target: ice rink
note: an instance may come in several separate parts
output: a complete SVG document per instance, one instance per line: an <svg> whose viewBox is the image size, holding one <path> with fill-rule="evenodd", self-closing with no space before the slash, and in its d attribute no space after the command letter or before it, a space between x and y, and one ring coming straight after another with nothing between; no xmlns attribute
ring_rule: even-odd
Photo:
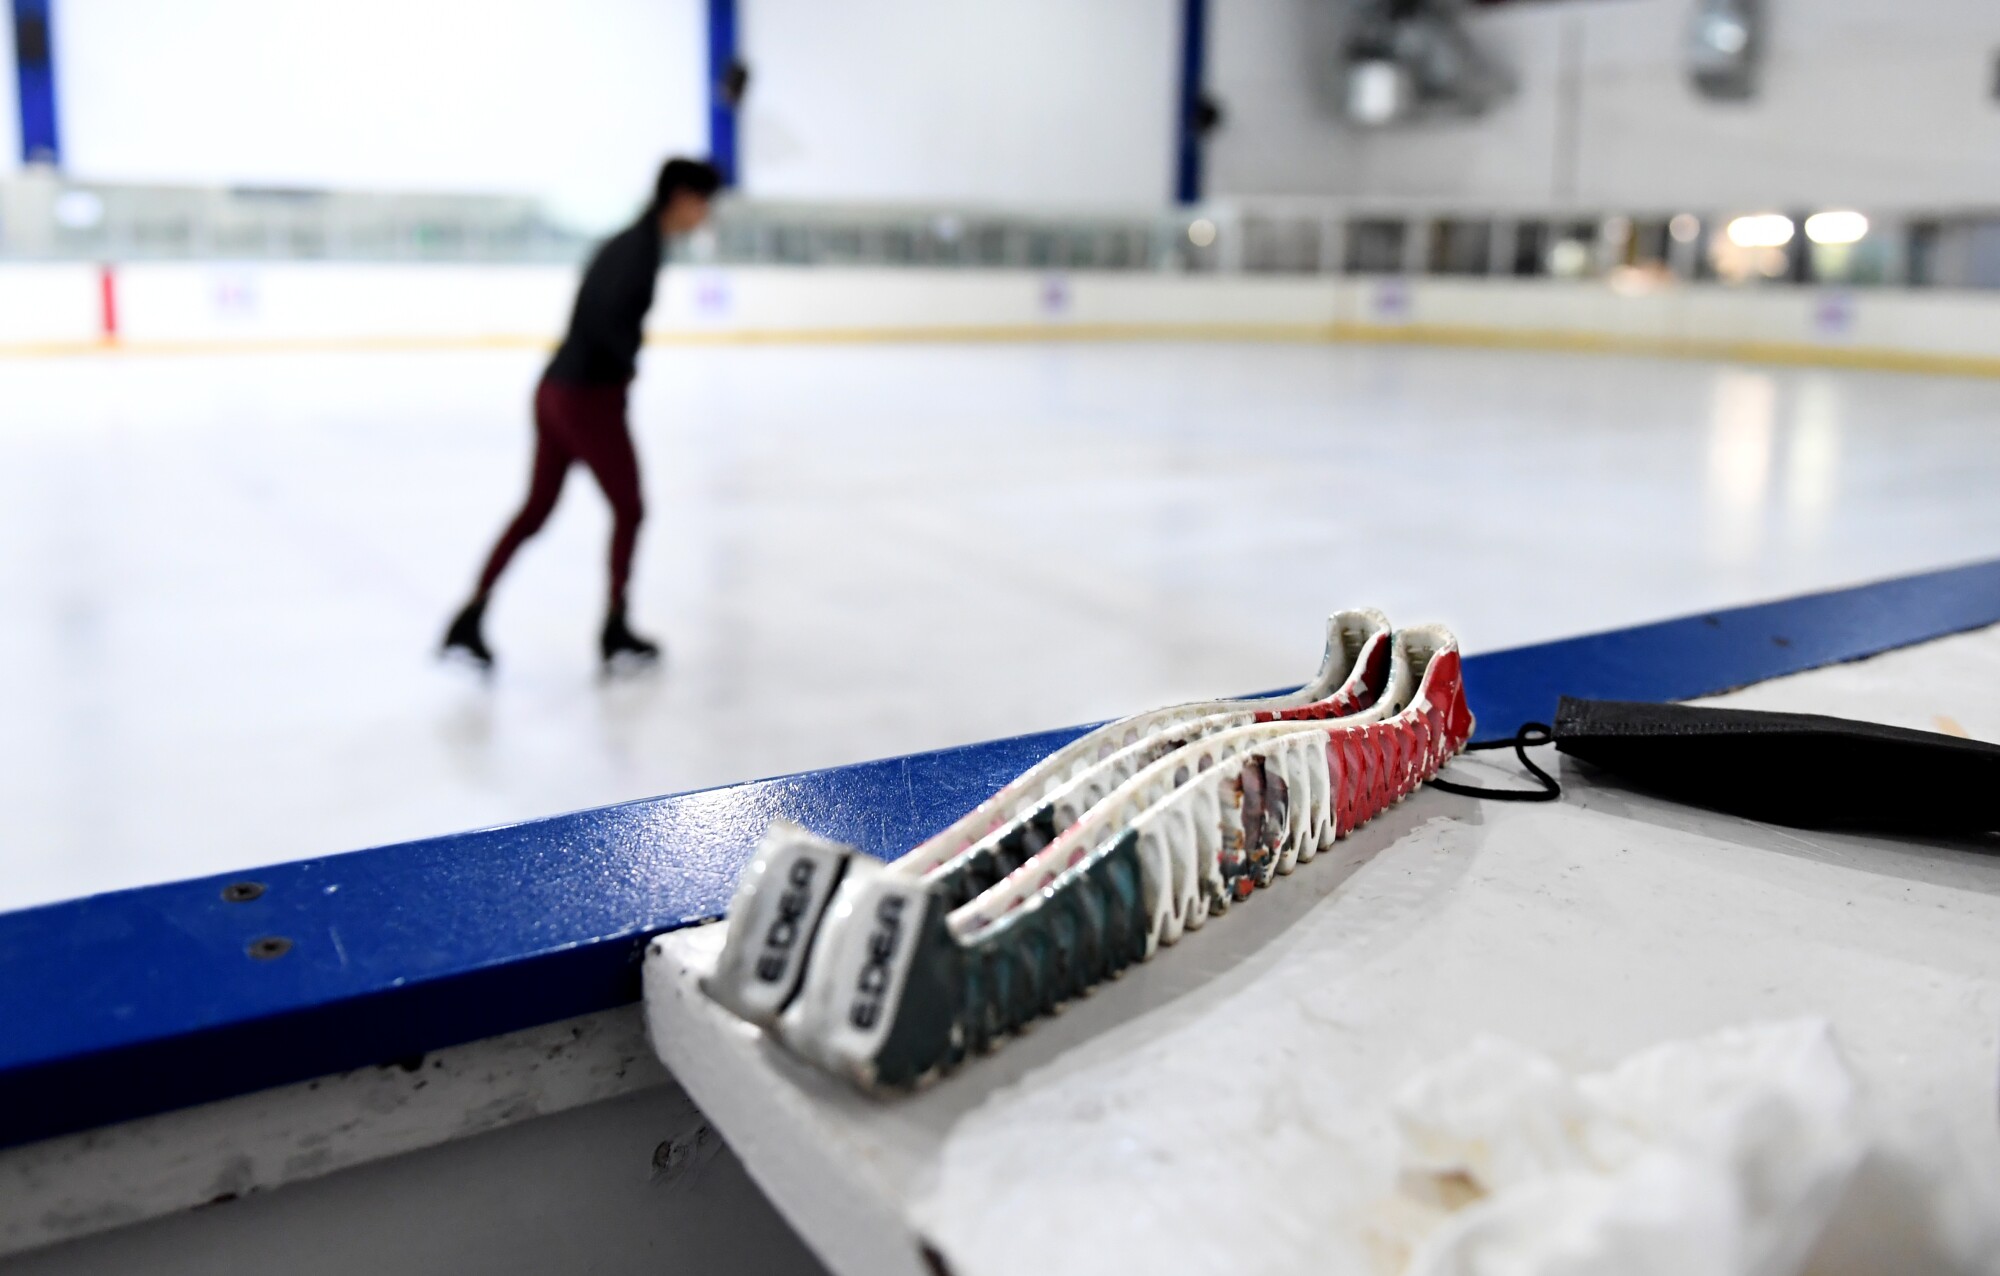
<svg viewBox="0 0 2000 1276"><path fill-rule="evenodd" d="M634 621L669 644L664 671L606 684L594 668L608 513L585 472L501 586L488 627L502 664L489 685L431 658L444 623L523 489L529 459L528 397L543 356L530 350L96 356L0 362L0 887L1 908L464 829L631 798L1091 720L1169 701L1295 683L1316 666L1325 612L1352 604L1452 623L1475 651L1974 559L2000 552L2000 381L1502 351L1330 345L1139 343L652 348L632 400L649 501L634 592Z"/></svg>

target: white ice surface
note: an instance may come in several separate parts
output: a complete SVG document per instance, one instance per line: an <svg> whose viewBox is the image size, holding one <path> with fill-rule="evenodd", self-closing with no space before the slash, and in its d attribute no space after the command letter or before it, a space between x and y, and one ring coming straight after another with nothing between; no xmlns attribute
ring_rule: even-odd
<svg viewBox="0 0 2000 1276"><path fill-rule="evenodd" d="M1972 849L1777 829L1675 806L1597 780L1547 808L1483 804L1427 790L1211 926L919 1096L870 1099L795 1062L704 1000L690 982L718 941L715 927L663 938L647 960L648 1011L656 1047L808 1241L840 1272L917 1271L920 1237L962 1276L1136 1271L1186 1273L1396 1272L1405 1268L1427 1228L1405 1185L1393 1099L1411 1077L1490 1035L1522 1043L1567 1073L1601 1072L1641 1050L1742 1026L1807 1018L1828 1022L1864 1096L1872 1146L1807 1271L1966 1271L2000 1250L2000 1141L1993 1098L2000 1080L2000 860ZM2000 658L2000 631L1990 630L1754 689L1734 700L1917 721L1943 714L1968 727L2000 721L2000 680L1965 676Z"/></svg>
<svg viewBox="0 0 2000 1276"><path fill-rule="evenodd" d="M538 816L629 798L1083 722L1154 705L1293 684L1311 672L1329 608L1379 603L1401 620L1448 619L1473 652L2000 554L2000 382L1521 352L1289 345L1110 343L649 349L632 404L648 499L634 590L635 618L670 644L664 677L599 686L591 664L607 524L603 501L580 472L495 599L490 630L504 665L490 688L437 668L429 653L527 479L532 351L0 358L0 908Z"/></svg>

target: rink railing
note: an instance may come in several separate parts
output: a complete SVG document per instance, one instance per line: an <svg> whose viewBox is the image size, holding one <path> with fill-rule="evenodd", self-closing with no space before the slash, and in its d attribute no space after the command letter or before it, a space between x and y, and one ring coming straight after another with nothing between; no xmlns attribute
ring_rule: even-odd
<svg viewBox="0 0 2000 1276"><path fill-rule="evenodd" d="M1800 229L1786 244L1745 250L1727 234L1732 219L1759 209L1607 208L1275 197L1219 200L1188 208L1089 209L821 204L736 198L724 201L710 230L675 250L680 259L713 265L1329 275L1388 273L1464 277L1589 279L1638 274L1665 280L1961 287L2000 286L1991 246L2000 236L2000 215L1986 209L1870 209L1867 233L1851 244L1815 244ZM178 188L66 182L50 172L34 171L0 183L0 260L132 262L166 260L575 263L609 226L575 227L529 198L257 188ZM1791 221L1803 228L1809 210L1796 210Z"/></svg>

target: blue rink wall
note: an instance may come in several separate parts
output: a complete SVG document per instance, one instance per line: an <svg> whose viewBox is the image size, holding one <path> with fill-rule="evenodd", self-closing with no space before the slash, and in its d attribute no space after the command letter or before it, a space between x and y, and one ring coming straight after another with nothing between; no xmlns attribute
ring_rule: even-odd
<svg viewBox="0 0 2000 1276"><path fill-rule="evenodd" d="M0 1146L10 1145L427 1051L624 1004L637 998L637 960L649 936L720 915L738 867L772 817L784 816L886 858L935 831L1084 727L1073 728L621 805L475 832L99 896L0 916ZM1466 675L1482 739L1510 734L1523 720L1548 718L1559 694L1643 700L1687 699L2000 622L2000 559L1853 588L1469 657Z"/></svg>

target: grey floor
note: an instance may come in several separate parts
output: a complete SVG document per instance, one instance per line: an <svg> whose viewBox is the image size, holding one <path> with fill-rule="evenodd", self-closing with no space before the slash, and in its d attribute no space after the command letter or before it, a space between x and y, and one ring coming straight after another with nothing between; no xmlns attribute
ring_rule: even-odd
<svg viewBox="0 0 2000 1276"><path fill-rule="evenodd" d="M516 351L0 359L0 908L507 821L595 804L1088 720L1185 698L1278 686L1312 671L1326 611L1360 603L1457 626L1470 649L1492 648L2000 554L2000 382L1527 353L1301 345L1107 344L781 347L649 351L633 404L650 505L636 584L636 617L672 647L662 674L601 684L592 661L608 515L584 473L501 589L489 626L504 665L489 686L429 658L442 624L525 483L533 355Z"/></svg>

